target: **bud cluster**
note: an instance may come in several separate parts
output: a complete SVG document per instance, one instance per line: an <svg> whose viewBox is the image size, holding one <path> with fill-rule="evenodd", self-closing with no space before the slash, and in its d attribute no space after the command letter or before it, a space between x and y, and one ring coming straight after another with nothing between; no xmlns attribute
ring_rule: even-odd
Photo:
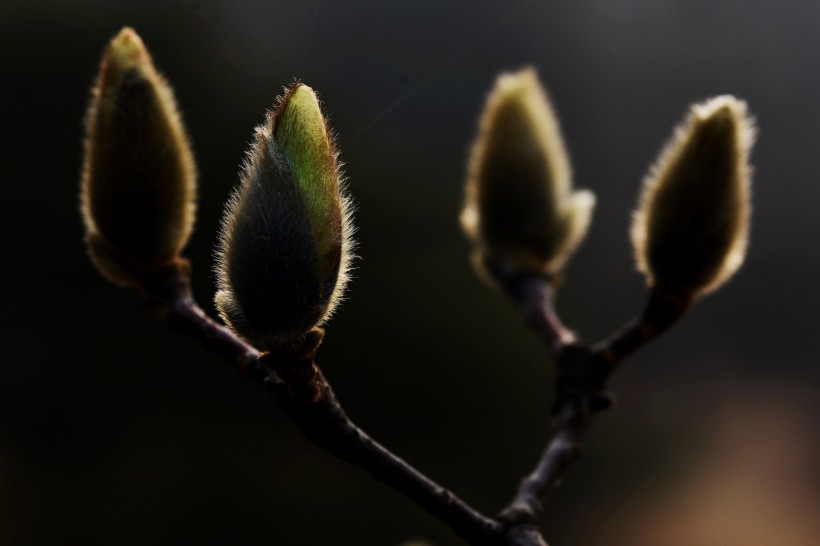
<svg viewBox="0 0 820 546"><path fill-rule="evenodd" d="M475 260L482 274L490 267L493 277L511 279L523 274L551 278L559 274L587 231L595 198L589 191L572 189L570 163L551 103L532 68L499 76L486 102L468 166L465 205L460 219L466 235L474 244L480 260ZM631 234L638 269L646 276L650 289L675 295L684 300L695 299L718 288L736 272L745 257L750 211L750 174L749 157L755 131L744 102L730 96L720 96L692 106L689 114L676 131L646 178L633 219Z"/></svg>
<svg viewBox="0 0 820 546"><path fill-rule="evenodd" d="M351 211L333 135L314 89L297 81L278 98L255 133L237 187L226 205L218 244L216 305L223 320L243 339L267 351L294 350L321 337L320 328L337 307L346 286L353 249ZM194 160L170 86L158 72L137 33L125 27L105 49L87 117L81 199L89 253L102 274L116 284L143 286L152 273L185 261L179 256L193 228L195 207L196 179ZM533 68L499 75L487 99L470 156L461 225L474 246L477 270L493 282L532 277L553 283L561 274L587 232L595 202L592 192L573 188L571 163L554 109ZM750 153L755 131L744 102L726 95L693 105L645 179L631 229L636 262L656 300L692 301L716 289L735 273L744 259L750 214Z"/></svg>

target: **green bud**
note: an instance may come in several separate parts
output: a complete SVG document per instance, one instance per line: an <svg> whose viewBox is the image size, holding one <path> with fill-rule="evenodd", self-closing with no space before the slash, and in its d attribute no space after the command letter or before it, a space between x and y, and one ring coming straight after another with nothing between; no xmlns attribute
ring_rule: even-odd
<svg viewBox="0 0 820 546"><path fill-rule="evenodd" d="M649 285L655 289L698 297L716 289L730 278L742 264L746 253L750 214L750 174L749 157L755 134L753 121L747 114L746 104L731 96L720 96L692 106L687 117L677 128L646 178L633 221L631 233L638 269L645 274Z"/></svg>
<svg viewBox="0 0 820 546"><path fill-rule="evenodd" d="M218 288L216 304L222 318L240 336L265 350L298 346L309 332L327 320L340 300L347 281L353 245L350 202L345 194L333 136L327 125L315 93L310 87L297 83L279 99L274 110L268 113L265 124L256 128L254 141L248 153L239 186L230 199L222 224L217 266Z"/></svg>
<svg viewBox="0 0 820 546"><path fill-rule="evenodd" d="M91 258L101 273L112 282L122 285L137 285L147 272L177 260L191 233L195 215L196 174L193 156L170 86L156 70L140 37L131 28L124 28L109 44L103 56L86 119L85 155L82 179L81 199L87 242Z"/></svg>
<svg viewBox="0 0 820 546"><path fill-rule="evenodd" d="M540 84L534 70L530 68L514 73L500 75L486 102L469 163L465 206L461 216L462 227L476 246L480 260L505 274L532 274L552 276L560 272L583 238L589 225L595 196L589 191L574 191L571 182L571 168L559 126L546 92Z"/></svg>

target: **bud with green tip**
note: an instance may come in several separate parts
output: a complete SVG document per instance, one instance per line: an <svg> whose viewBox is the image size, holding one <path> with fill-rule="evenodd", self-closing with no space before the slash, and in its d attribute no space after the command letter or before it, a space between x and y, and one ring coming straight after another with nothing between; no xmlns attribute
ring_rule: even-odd
<svg viewBox="0 0 820 546"><path fill-rule="evenodd" d="M150 271L176 261L192 230L195 213L196 176L193 156L170 86L156 70L140 37L131 28L124 28L109 44L104 54L86 120L86 135L81 197L87 244L93 261L102 274L112 282L122 285L139 285Z"/></svg>
<svg viewBox="0 0 820 546"><path fill-rule="evenodd" d="M753 121L748 115L745 103L731 96L719 96L693 106L684 122L678 127L645 180L643 189L633 221L631 233L638 269L646 275L649 285L656 290L697 297L715 290L737 271L745 256L750 215L750 175L749 156L755 133Z"/></svg>
<svg viewBox="0 0 820 546"><path fill-rule="evenodd" d="M507 275L526 274L553 276L560 272L583 238L590 222L595 197L591 192L572 190L570 164L557 120L547 95L533 69L525 69L518 72L500 75L487 100L481 120L479 133L473 147L469 164L465 206L461 216L462 227L476 246L480 261Z"/></svg>
<svg viewBox="0 0 820 546"><path fill-rule="evenodd" d="M229 201L222 226L217 265L218 288L216 304L223 320L240 336L263 349L279 349L299 346L310 331L327 320L339 301L347 281L352 250L350 202L345 194L333 136L322 113L317 96L310 87L297 83L280 98L274 110L267 115L266 123L256 128L255 139L247 156L240 185Z"/></svg>

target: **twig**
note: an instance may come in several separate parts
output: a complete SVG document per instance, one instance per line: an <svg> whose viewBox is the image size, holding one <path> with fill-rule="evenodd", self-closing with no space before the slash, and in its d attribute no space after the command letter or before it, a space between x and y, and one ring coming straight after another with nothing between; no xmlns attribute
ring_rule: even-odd
<svg viewBox="0 0 820 546"><path fill-rule="evenodd" d="M352 422L339 403L331 387L311 358L307 359L262 353L238 338L229 330L210 319L192 298L188 282L186 264L177 264L158 272L141 287L146 306L174 329L194 339L227 361L246 377L264 385L273 393L281 406L310 441L335 456L365 469L377 479L411 499L451 528L458 535L474 545L505 544L514 545L501 537L502 526L498 522L479 513L450 491L434 482L374 440Z"/></svg>
<svg viewBox="0 0 820 546"><path fill-rule="evenodd" d="M557 397L552 410L553 435L532 473L523 479L513 501L494 519L482 515L448 490L427 477L371 438L346 415L331 387L315 363L313 350L304 355L263 353L236 337L231 331L210 319L191 296L187 262L180 261L154 273L141 287L146 306L174 329L198 341L231 364L246 377L264 385L276 396L277 401L307 438L322 449L369 472L372 476L414 501L471 544L479 546L546 546L536 523L546 499L581 451L583 438L595 414L612 406L612 396L604 391L607 379L620 361L673 324L688 308L689 301L654 290L641 317L609 338L593 346L580 343L573 332L563 325L554 309L553 292L548 279L537 277L496 278L500 285L534 331L552 350L558 369L555 386Z"/></svg>
<svg viewBox="0 0 820 546"><path fill-rule="evenodd" d="M534 524L543 511L544 502L553 488L559 483L561 478L574 460L578 457L583 447L582 442L585 433L590 424L595 411L603 408L591 408L586 398L575 398L564 405L560 414L554 419L559 423L545 450L532 473L522 480L515 498L500 514L500 519L511 526Z"/></svg>
<svg viewBox="0 0 820 546"><path fill-rule="evenodd" d="M497 278L509 297L522 313L526 321L539 337L545 340L552 350L557 367L555 388L557 396L552 411L553 434L534 470L521 481L516 496L498 517L509 526L533 525L542 513L544 501L582 450L582 441L594 414L611 406L613 397L602 390L613 367L588 346L579 342L574 334L562 324L554 308L552 288L548 279L537 277Z"/></svg>
<svg viewBox="0 0 820 546"><path fill-rule="evenodd" d="M498 523L480 514L451 492L431 480L374 440L352 422L343 410L327 381L320 374L318 385L321 394L316 401L283 394L281 388L276 389L283 407L307 438L320 447L341 459L364 468L376 479L383 482L412 500L452 528L454 532L472 544L494 544L502 529Z"/></svg>
<svg viewBox="0 0 820 546"><path fill-rule="evenodd" d="M557 375L555 388L557 397L552 410L553 435L532 473L522 480L515 498L500 514L500 519L509 526L533 524L542 513L544 501L582 450L584 436L596 414L614 405L614 396L604 390L611 373L627 357L672 326L690 307L692 299L686 295L675 294L656 289L651 290L647 303L640 317L603 341L593 345L581 344L561 323L554 308L548 279L530 278L498 279L508 295L522 312L529 325L552 347L557 367Z"/></svg>
<svg viewBox="0 0 820 546"><path fill-rule="evenodd" d="M654 288L650 290L645 308L639 317L629 322L625 327L599 343L593 349L614 366L615 366L646 344L667 330L685 314L694 302L693 295L668 292L658 288Z"/></svg>
<svg viewBox="0 0 820 546"><path fill-rule="evenodd" d="M550 349L557 352L563 347L576 342L576 335L563 324L554 310L553 301L553 291L548 280L541 277L523 276L509 279L498 277L496 279L508 297L519 310L532 330L545 342Z"/></svg>

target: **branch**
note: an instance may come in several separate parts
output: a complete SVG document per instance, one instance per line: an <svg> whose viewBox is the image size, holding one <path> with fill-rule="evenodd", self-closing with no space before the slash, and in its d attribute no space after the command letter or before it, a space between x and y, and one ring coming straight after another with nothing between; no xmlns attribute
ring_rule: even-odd
<svg viewBox="0 0 820 546"><path fill-rule="evenodd" d="M583 437L591 423L593 415L606 407L592 398L578 397L567 401L560 409L554 420L555 431L534 470L521 481L516 496L500 514L499 519L511 526L534 524L543 512L544 503L552 489L558 485L562 476L579 455L583 447Z"/></svg>
<svg viewBox="0 0 820 546"><path fill-rule="evenodd" d="M614 405L614 396L604 390L610 375L622 361L647 343L667 330L687 311L693 302L692 296L670 293L656 288L651 290L642 314L621 330L595 345L581 344L561 323L554 309L549 280L532 277L501 280L506 292L521 311L528 323L542 339L547 340L552 348L557 367L555 388L557 397L552 410L553 435L532 473L523 479L514 499L500 514L500 519L509 526L533 524L542 513L545 500L580 453L583 446L583 439L596 414Z"/></svg>
<svg viewBox="0 0 820 546"><path fill-rule="evenodd" d="M555 387L557 396L552 411L553 434L535 468L520 484L516 496L498 517L510 527L534 524L541 515L546 498L581 452L583 438L595 414L612 406L613 396L603 390L613 366L596 351L578 341L575 335L561 323L553 305L553 292L548 279L536 277L518 277L514 278L496 278L506 293L522 313L526 321L538 336L547 342L553 353L557 367Z"/></svg>
<svg viewBox="0 0 820 546"><path fill-rule="evenodd" d="M541 515L548 495L559 483L564 474L579 455L583 447L583 439L595 415L613 405L614 397L603 390L611 369L608 363L587 347L579 344L567 346L557 354L559 372L556 384L557 398L553 406L551 419L554 432L534 470L522 480L515 497L500 515L500 519L510 526L534 524Z"/></svg>
<svg viewBox="0 0 820 546"><path fill-rule="evenodd" d="M321 448L335 456L365 469L375 478L406 496L450 527L453 531L471 544L480 545L499 544L529 546L538 546L538 542L512 542L501 537L502 528L498 521L483 516L447 489L434 482L371 438L347 416L329 384L313 360L313 353L303 356L262 353L238 338L228 329L216 323L205 314L192 297L185 262L159 271L141 286L142 294L148 308L176 330L194 339L225 360L246 377L264 385L307 438Z"/></svg>
<svg viewBox="0 0 820 546"><path fill-rule="evenodd" d="M291 395L292 385L275 389L281 405L308 439L328 452L343 460L364 468L374 477L406 496L452 528L454 532L472 544L489 544L500 535L500 527L498 523L480 514L451 492L431 480L374 440L351 421L342 408L328 383L317 369L318 379L316 386L318 396L314 399Z"/></svg>

